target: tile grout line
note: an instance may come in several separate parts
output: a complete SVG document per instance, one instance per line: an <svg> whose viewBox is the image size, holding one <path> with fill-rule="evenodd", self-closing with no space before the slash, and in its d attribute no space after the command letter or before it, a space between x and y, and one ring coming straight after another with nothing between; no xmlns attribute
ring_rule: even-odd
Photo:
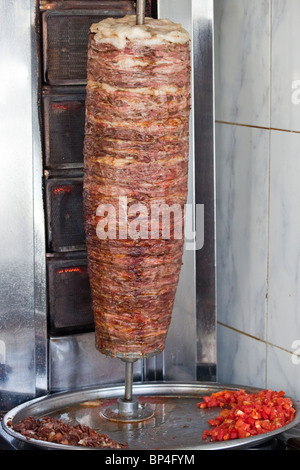
<svg viewBox="0 0 300 470"><path fill-rule="evenodd" d="M300 131L285 129L268 127L266 126L261 126L257 125L240 123L227 121L217 120L215 120L215 123L229 125L241 127L245 127L250 128L259 129L271 131L275 131L282 132L291 133L300 134Z"/></svg>
<svg viewBox="0 0 300 470"><path fill-rule="evenodd" d="M260 342L265 344L267 348L267 346L271 346L280 350L284 352L288 353L292 355L295 355L295 352L289 350L283 347L277 345L273 343L262 339L250 334L236 328L232 327L229 325L219 321L217 321L217 324L235 332L243 335L252 339Z"/></svg>

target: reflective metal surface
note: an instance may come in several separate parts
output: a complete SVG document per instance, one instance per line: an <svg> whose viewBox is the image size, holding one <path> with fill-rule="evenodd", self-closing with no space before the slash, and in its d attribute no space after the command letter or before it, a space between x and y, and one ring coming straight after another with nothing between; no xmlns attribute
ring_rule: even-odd
<svg viewBox="0 0 300 470"><path fill-rule="evenodd" d="M52 392L106 384L121 383L125 381L124 372L124 364L119 358L112 358L99 353L95 347L95 337L93 332L83 334L63 336L55 338L51 337L49 341L49 390ZM143 367L142 360L138 360L135 364L134 369L134 381L143 381Z"/></svg>
<svg viewBox="0 0 300 470"><path fill-rule="evenodd" d="M293 402L297 412L293 421L287 425L274 431L246 438L219 442L209 442L202 439L203 430L210 428L207 421L216 416L220 411L216 408L199 409L196 405L203 396L222 390L237 390L242 388L251 393L257 392L257 389L243 386L201 382L191 383L168 383L135 384L132 391L141 404L146 404L153 409L153 416L143 422L131 423L121 423L108 420L102 416L102 411L109 404L117 403L118 398L124 394L124 387L120 385L86 389L81 391L55 394L26 403L12 410L4 416L2 423L5 432L16 439L34 447L47 449L86 450L86 448L32 440L28 441L25 437L14 431L8 424L10 420L16 423L29 416L38 417L51 416L73 425L84 424L100 432L107 434L116 441L128 444L128 450L170 450L174 449L197 450L217 450L256 446L269 439L296 426L300 420L299 410L300 406L299 402Z"/></svg>
<svg viewBox="0 0 300 470"><path fill-rule="evenodd" d="M145 19L145 0L137 0L136 3L136 24L143 24Z"/></svg>
<svg viewBox="0 0 300 470"><path fill-rule="evenodd" d="M0 372L1 406L9 406L13 403L45 392L47 388L46 366L47 356L46 350L45 281L44 261L45 257L43 215L41 193L41 156L38 120L38 78L37 71L38 65L35 30L35 1L25 0L21 2L15 1L0 2L0 114L0 155L2 175L0 190L0 293L0 357L1 367ZM37 348L39 353L37 358L36 352Z"/></svg>
<svg viewBox="0 0 300 470"><path fill-rule="evenodd" d="M192 14L194 27L193 33L194 71L195 141L195 204L204 204L204 244L202 249L196 251L196 281L197 337L197 363L210 365L212 371L217 362L216 351L216 277L215 228L215 160L214 137L215 133L214 124L214 70L213 51L214 21L213 16L214 0L197 1L193 0Z"/></svg>
<svg viewBox="0 0 300 470"><path fill-rule="evenodd" d="M195 377L199 380L216 380L216 322L215 271L215 203L214 126L214 81L213 58L213 0L158 0L158 18L168 18L182 25L190 33L192 53L192 104L190 124L190 155L188 204L193 205L194 229L199 238L202 234L202 223L197 206L204 205L204 241L196 239L196 250L185 249L182 269L171 324L163 357L164 365L163 379L178 380L190 380Z"/></svg>
<svg viewBox="0 0 300 470"><path fill-rule="evenodd" d="M146 405L140 404L138 399L133 394L133 380L134 374L133 369L134 363L138 360L125 358L123 360L125 367L125 379L124 396L118 398L117 402L107 406L106 408L103 408L102 413L103 417L116 422L138 422L148 419L153 416L153 410Z"/></svg>

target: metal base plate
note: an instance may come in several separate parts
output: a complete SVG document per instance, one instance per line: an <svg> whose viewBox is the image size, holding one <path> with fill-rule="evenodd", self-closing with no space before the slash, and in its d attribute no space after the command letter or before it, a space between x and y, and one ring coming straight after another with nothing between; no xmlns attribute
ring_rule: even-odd
<svg viewBox="0 0 300 470"><path fill-rule="evenodd" d="M154 409L149 407L144 404L140 404L137 398L133 396L133 399L129 402L122 398L118 398L117 403L112 405L105 408L100 412L103 417L111 421L117 422L130 423L134 423L146 420L151 418L154 414Z"/></svg>
<svg viewBox="0 0 300 470"><path fill-rule="evenodd" d="M124 393L124 385L110 386L89 389L72 392L58 393L32 400L13 409L3 417L2 424L4 431L9 435L33 448L77 450L92 450L82 447L69 446L30 439L29 441L11 428L7 423L11 420L15 423L29 416L37 417L50 416L60 419L71 424L85 424L100 432L105 433L118 442L128 443L128 450L211 450L226 449L255 446L297 425L300 420L300 403L293 400L297 413L294 421L286 426L261 435L221 442L208 442L202 440L203 431L209 428L208 420L215 417L220 409L201 409L196 406L203 396L222 390L238 390L242 388L251 393L257 392L258 389L244 386L197 382L190 384L170 383L133 384L133 396L137 397L139 404L151 408L153 415L145 420L133 422L118 422L105 418L102 413L109 407L116 407L118 400Z"/></svg>

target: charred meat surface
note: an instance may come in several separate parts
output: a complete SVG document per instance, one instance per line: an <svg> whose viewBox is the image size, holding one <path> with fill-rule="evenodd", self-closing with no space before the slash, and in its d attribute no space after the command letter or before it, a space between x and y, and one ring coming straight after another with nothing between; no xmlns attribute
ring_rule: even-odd
<svg viewBox="0 0 300 470"><path fill-rule="evenodd" d="M190 43L188 33L179 25L167 20L146 19L144 25L136 25L135 15L117 19L109 18L91 26L88 52L86 109L84 155L84 199L86 242L95 322L96 347L101 352L114 357L131 358L148 357L163 351L169 326L182 263L184 239L184 208L187 198L188 180L190 92ZM166 209L166 217L162 217L162 208Z"/></svg>

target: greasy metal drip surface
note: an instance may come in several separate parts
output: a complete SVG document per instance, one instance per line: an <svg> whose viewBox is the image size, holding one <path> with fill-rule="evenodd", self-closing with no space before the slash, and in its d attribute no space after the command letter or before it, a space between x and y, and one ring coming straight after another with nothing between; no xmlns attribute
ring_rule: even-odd
<svg viewBox="0 0 300 470"><path fill-rule="evenodd" d="M162 450L166 449L205 450L213 450L240 447L251 447L295 426L299 421L299 412L298 403L293 402L298 412L293 422L275 431L243 439L238 439L222 442L208 442L202 440L203 431L209 427L207 421L217 415L219 410L215 408L209 409L200 409L196 406L203 396L223 389L234 390L241 388L254 393L258 389L244 387L198 382L191 384L157 383L133 385L134 396L138 398L140 404L152 408L153 416L146 420L128 423L119 421L107 420L101 412L109 406L117 404L118 398L123 396L124 386L116 386L97 388L76 392L60 393L37 399L19 406L7 413L3 419L2 423L4 430L15 438L28 442L25 438L11 429L7 424L10 419L17 422L29 416L39 417L44 416L50 416L60 419L72 425L80 423L91 427L99 432L108 434L111 438L119 442L128 444L128 450ZM79 447L67 446L39 441L30 440L31 445L47 448L79 449Z"/></svg>

